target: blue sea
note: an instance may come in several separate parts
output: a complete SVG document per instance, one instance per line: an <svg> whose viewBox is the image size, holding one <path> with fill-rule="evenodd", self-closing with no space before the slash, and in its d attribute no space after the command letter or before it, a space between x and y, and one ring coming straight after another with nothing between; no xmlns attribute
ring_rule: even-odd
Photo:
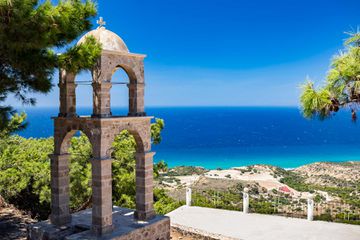
<svg viewBox="0 0 360 240"><path fill-rule="evenodd" d="M252 164L269 164L287 168L292 168L317 161L355 161L360 160L360 123L353 123L349 111L343 111L325 121L309 120L303 118L298 108L284 107L172 107L163 107L159 108L147 108L147 114L164 119L166 125L162 135L163 137L161 144L152 147L156 152L155 161L164 160L172 167L181 165L202 166L209 169L251 165ZM30 108L25 110L28 115L29 125L27 129L18 133L25 137L48 137L53 135L53 124L50 116L57 116L58 108ZM126 114L126 108L114 108L112 114ZM87 108L81 108L77 110L81 114L91 114L91 110Z"/></svg>

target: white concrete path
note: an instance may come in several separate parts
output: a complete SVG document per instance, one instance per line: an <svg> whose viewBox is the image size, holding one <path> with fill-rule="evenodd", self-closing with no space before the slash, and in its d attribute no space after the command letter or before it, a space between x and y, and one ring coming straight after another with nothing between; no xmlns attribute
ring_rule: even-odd
<svg viewBox="0 0 360 240"><path fill-rule="evenodd" d="M181 226L187 229L194 229L203 233L210 233L223 236L224 239L229 238L248 240L337 240L360 240L360 226L346 224L334 223L319 221L308 221L304 219L288 218L279 216L256 214L243 214L242 212L196 207L183 206L166 215L171 218L171 224L177 226Z"/></svg>

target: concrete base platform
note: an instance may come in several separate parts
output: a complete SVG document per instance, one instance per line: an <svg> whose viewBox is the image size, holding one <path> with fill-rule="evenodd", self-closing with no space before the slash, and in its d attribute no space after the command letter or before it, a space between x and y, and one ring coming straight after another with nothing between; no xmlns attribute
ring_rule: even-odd
<svg viewBox="0 0 360 240"><path fill-rule="evenodd" d="M117 240L128 240L132 239L147 240L170 240L170 219L167 217L158 215L146 222L134 220L134 211L126 208L114 207L113 210L113 231L110 233L100 237L93 234L91 228L92 211L89 209L73 214L71 223L65 226L59 227L54 226L48 221L39 222L28 227L28 239L33 240L73 240L88 239L86 240L95 239L108 240L112 239Z"/></svg>
<svg viewBox="0 0 360 240"><path fill-rule="evenodd" d="M171 218L171 225L176 228L184 231L210 237L202 239L217 239L226 240L230 239L253 240L344 240L360 240L360 226L346 224L318 221L308 221L304 219L290 218L272 215L252 214L244 214L242 212L208 208L183 206L166 215Z"/></svg>

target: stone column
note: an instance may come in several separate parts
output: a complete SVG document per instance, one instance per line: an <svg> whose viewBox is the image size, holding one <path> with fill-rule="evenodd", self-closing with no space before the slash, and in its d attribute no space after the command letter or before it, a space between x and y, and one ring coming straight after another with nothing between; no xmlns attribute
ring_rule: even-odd
<svg viewBox="0 0 360 240"><path fill-rule="evenodd" d="M128 83L129 93L129 111L128 115L131 116L145 116L146 114L144 110L144 84L142 83L130 83L129 85Z"/></svg>
<svg viewBox="0 0 360 240"><path fill-rule="evenodd" d="M60 100L59 117L72 117L77 116L76 113L76 95L75 88L76 90L75 78L75 74L71 73L67 73L64 69L60 69L59 74L59 80Z"/></svg>
<svg viewBox="0 0 360 240"><path fill-rule="evenodd" d="M93 112L92 116L95 117L109 117L113 114L111 113L110 98L110 90L113 84L109 81L104 81L102 82L95 82L92 84L93 88Z"/></svg>
<svg viewBox="0 0 360 240"><path fill-rule="evenodd" d="M92 231L97 235L101 235L112 231L112 170L111 166L112 160L110 159L91 159L92 167L92 204L93 202L92 211Z"/></svg>
<svg viewBox="0 0 360 240"><path fill-rule="evenodd" d="M136 156L136 207L135 218L143 221L151 219L155 215L153 207L153 160L154 152L147 152L145 153L137 153Z"/></svg>
<svg viewBox="0 0 360 240"><path fill-rule="evenodd" d="M51 161L51 213L50 217L51 223L58 226L65 225L71 222L71 217L69 207L69 185L70 181L69 176L69 160L70 154L54 154L50 155Z"/></svg>

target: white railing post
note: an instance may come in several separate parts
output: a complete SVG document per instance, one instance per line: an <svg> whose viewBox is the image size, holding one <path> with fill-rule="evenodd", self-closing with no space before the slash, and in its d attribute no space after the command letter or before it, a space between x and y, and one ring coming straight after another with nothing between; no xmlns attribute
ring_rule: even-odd
<svg viewBox="0 0 360 240"><path fill-rule="evenodd" d="M191 188L186 188L186 204L187 206L191 206L191 197L192 193Z"/></svg>
<svg viewBox="0 0 360 240"><path fill-rule="evenodd" d="M307 220L309 221L313 221L313 217L314 205L313 195L310 195L307 200Z"/></svg>
<svg viewBox="0 0 360 240"><path fill-rule="evenodd" d="M248 190L249 192L248 188L244 188L243 195L243 213L249 213L249 197Z"/></svg>

